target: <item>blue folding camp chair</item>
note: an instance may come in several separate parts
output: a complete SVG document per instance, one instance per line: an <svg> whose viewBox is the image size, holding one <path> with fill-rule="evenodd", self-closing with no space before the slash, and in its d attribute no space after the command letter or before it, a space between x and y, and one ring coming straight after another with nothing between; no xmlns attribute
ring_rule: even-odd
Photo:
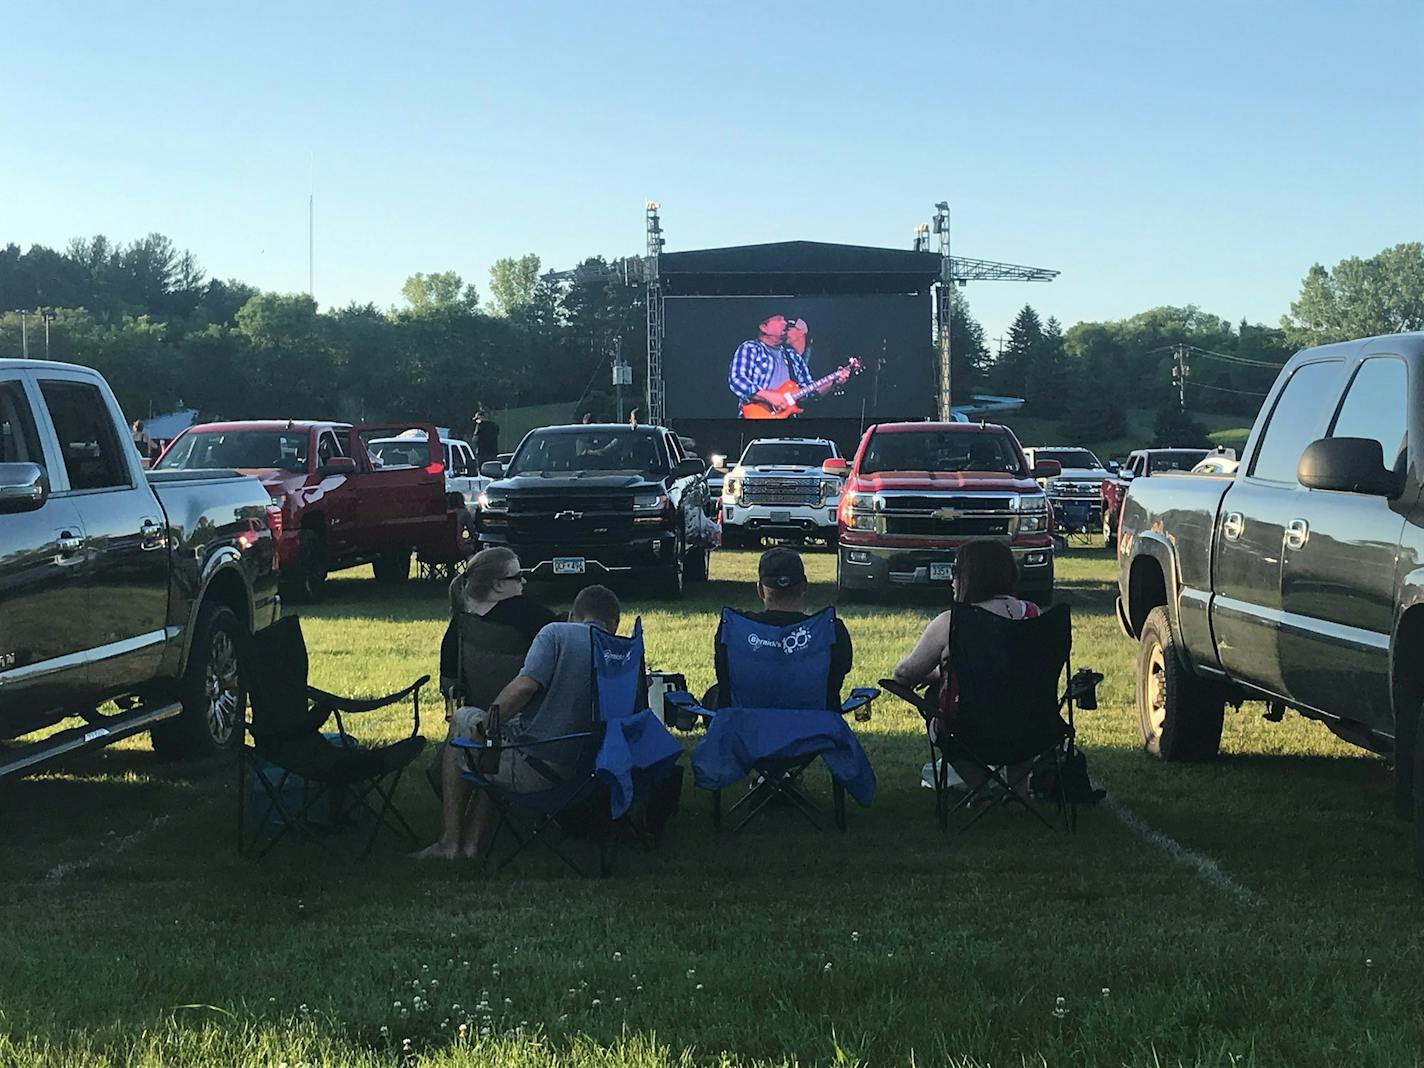
<svg viewBox="0 0 1424 1068"><path fill-rule="evenodd" d="M820 756L832 777L835 824L845 830L845 793L867 808L874 798L875 776L867 757L843 715L866 707L880 694L875 688L857 688L838 711L825 708L835 634L835 609L829 608L785 627L760 622L732 609L723 609L716 640L725 648L728 693L718 702L727 707L705 710L686 692L668 693L664 699L685 712L710 717L707 734L691 755L696 785L712 792L714 827L722 827L721 790L752 773L758 776L753 788L730 809L728 814L744 807L747 811L733 829L738 831L776 800L786 801L819 828L818 809L798 784L801 774Z"/></svg>
<svg viewBox="0 0 1424 1068"><path fill-rule="evenodd" d="M597 839L600 876L611 872L613 842L619 822L662 781L672 774L684 749L640 699L646 694L642 628L640 618L627 639L591 626L593 703L589 730L526 743L504 743L496 736L485 742L456 738L450 743L467 750L468 767L463 776L492 797L500 815L485 855L493 855L498 836L507 828L516 843L497 864L501 870L529 845L538 840L580 876L585 872L549 835L559 827ZM489 781L475 766L481 755L493 759L504 750L521 750L534 759L544 746L580 742L572 771L548 788L534 792L511 791ZM532 816L532 826L520 829L515 813Z"/></svg>

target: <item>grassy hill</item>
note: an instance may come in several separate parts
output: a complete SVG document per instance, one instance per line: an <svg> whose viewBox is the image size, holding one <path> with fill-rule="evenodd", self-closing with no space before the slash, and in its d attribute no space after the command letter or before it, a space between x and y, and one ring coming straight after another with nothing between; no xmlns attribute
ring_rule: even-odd
<svg viewBox="0 0 1424 1068"><path fill-rule="evenodd" d="M1131 451L1151 445L1155 412L1151 409L1128 409L1127 414L1128 430L1126 434L1113 438L1101 438L1092 427L1084 427L1081 433L1070 438L1062 433L1059 419L1027 416L1013 414L1000 421L1011 428L1024 446L1055 445L1063 446L1074 445L1090 448L1103 460L1114 457L1121 459ZM1207 427L1212 443L1238 449L1244 445L1252 420L1240 415L1226 414L1192 413Z"/></svg>

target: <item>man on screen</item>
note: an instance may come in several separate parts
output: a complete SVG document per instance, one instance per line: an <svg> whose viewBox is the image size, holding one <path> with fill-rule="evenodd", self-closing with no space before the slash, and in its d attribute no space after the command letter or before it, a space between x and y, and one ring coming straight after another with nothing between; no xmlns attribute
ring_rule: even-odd
<svg viewBox="0 0 1424 1068"><path fill-rule="evenodd" d="M759 405L774 414L783 412L794 405L786 396L789 391L812 386L814 379L809 367L808 329L804 320L788 320L784 315L774 314L758 322L758 337L742 343L733 354L728 375L729 388L743 406ZM827 392L848 378L839 374L817 392Z"/></svg>

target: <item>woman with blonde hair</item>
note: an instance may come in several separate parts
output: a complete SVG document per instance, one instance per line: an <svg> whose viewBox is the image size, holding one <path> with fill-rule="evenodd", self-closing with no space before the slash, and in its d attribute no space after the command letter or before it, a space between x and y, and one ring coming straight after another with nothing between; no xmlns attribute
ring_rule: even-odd
<svg viewBox="0 0 1424 1068"><path fill-rule="evenodd" d="M440 663L441 690L448 693L459 677L462 635L461 618L466 617L466 632L494 636L502 654L518 646L520 652L526 651L540 630L559 617L524 594L525 579L516 553L505 547L491 547L482 550L472 557L463 574L457 576L450 585L451 621L442 641Z"/></svg>

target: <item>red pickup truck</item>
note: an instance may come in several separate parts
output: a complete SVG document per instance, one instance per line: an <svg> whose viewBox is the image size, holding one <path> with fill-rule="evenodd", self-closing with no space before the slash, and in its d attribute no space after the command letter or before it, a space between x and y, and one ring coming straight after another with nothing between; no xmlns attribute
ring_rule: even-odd
<svg viewBox="0 0 1424 1068"><path fill-rule="evenodd" d="M411 552L436 551L448 540L450 527L443 455L431 452L429 443L441 440L435 426L421 423L368 425L296 420L230 422L195 425L175 439L155 465L156 470L234 469L256 476L282 511L277 549L284 595L297 600L317 599L329 572L372 562L378 581L400 582L409 576ZM423 440L414 434L398 463L370 455L366 444L376 439L391 439L409 430L424 430Z"/></svg>
<svg viewBox="0 0 1424 1068"><path fill-rule="evenodd" d="M1052 520L1047 498L1036 479L1057 477L1061 467L1056 461L1046 460L1031 469L1013 432L1000 425L920 422L878 424L866 430L852 463L836 457L823 462L822 471L847 478L840 500L837 588L841 595L904 586L950 586L957 547L972 539L989 538L1008 542L1019 566L1021 595L1043 606L1051 602L1054 579Z"/></svg>

